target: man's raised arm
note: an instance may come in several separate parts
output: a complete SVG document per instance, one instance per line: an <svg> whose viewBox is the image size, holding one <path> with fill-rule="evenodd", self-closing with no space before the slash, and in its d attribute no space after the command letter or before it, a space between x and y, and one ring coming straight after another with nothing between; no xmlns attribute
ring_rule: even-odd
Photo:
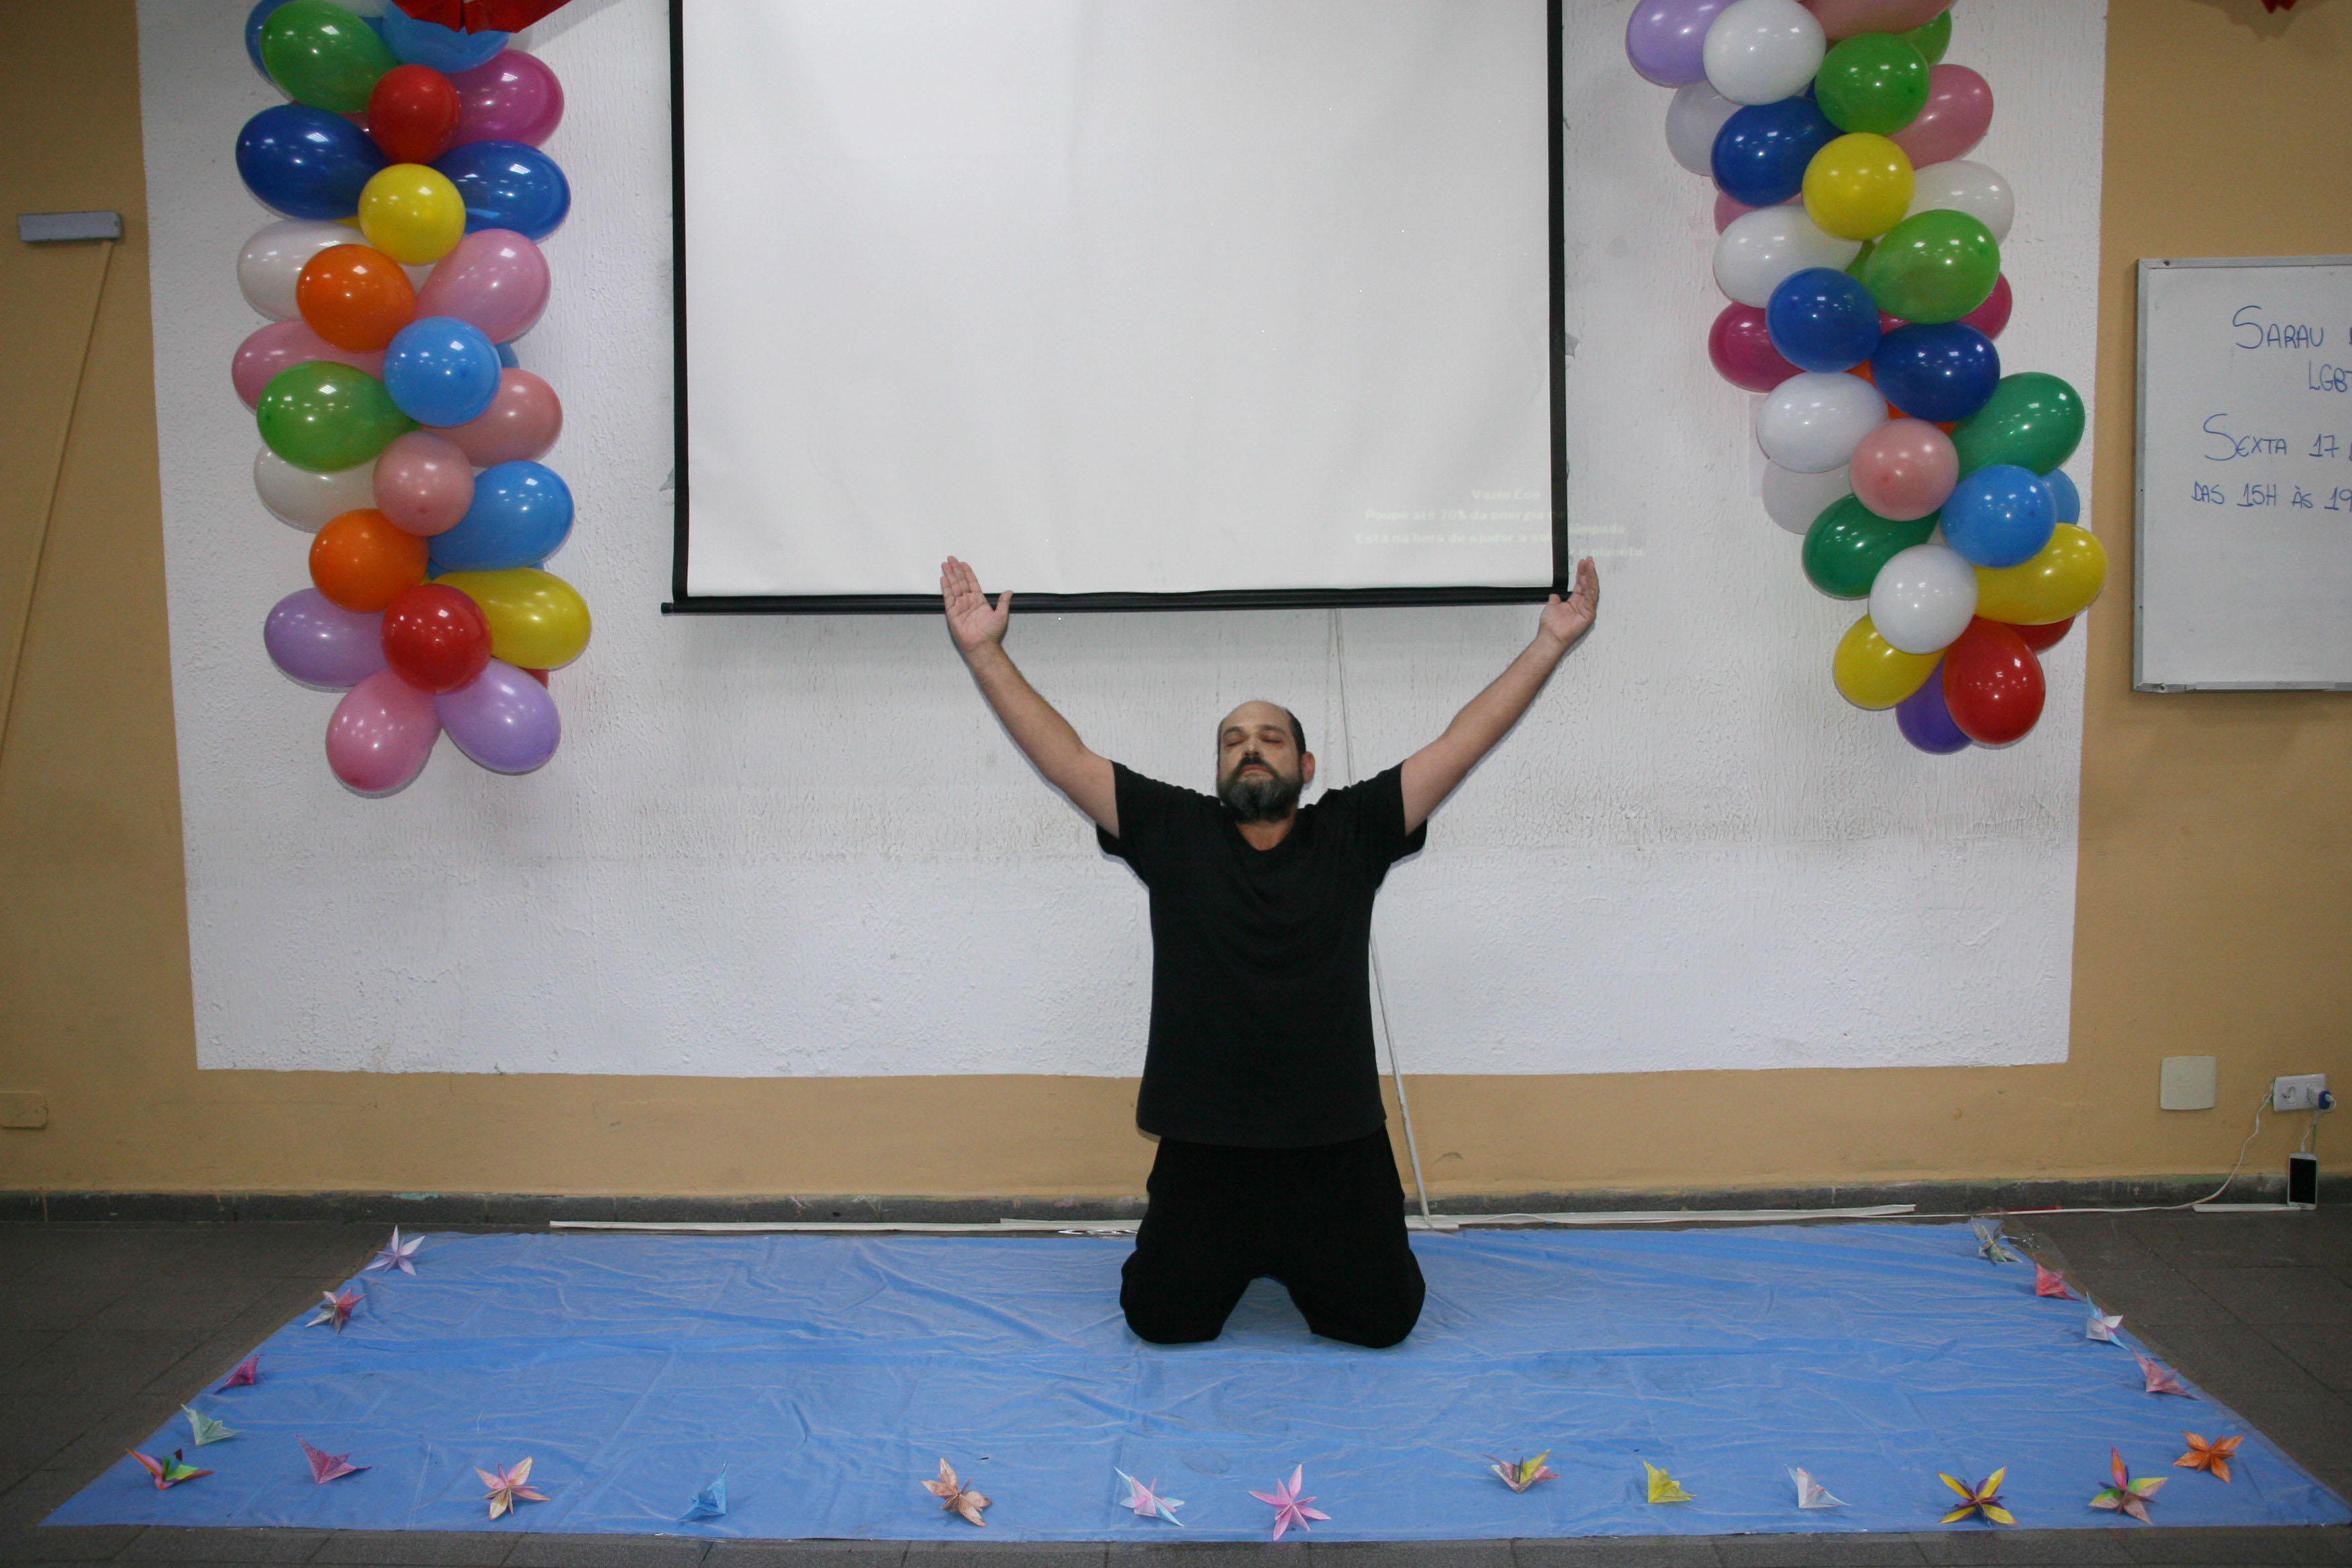
<svg viewBox="0 0 2352 1568"><path fill-rule="evenodd" d="M1440 737L1404 761L1401 781L1407 833L1416 830L1522 715L1562 657L1591 627L1597 613L1599 584L1594 564L1589 557L1578 563L1573 590L1566 600L1553 595L1542 612L1536 637L1500 676L1463 708Z"/></svg>
<svg viewBox="0 0 2352 1568"><path fill-rule="evenodd" d="M1022 751L1046 779L1113 837L1118 835L1115 779L1111 763L1088 749L1067 721L1033 689L1003 649L1013 595L1002 592L992 608L971 566L951 556L942 564L940 584L950 633L986 700Z"/></svg>

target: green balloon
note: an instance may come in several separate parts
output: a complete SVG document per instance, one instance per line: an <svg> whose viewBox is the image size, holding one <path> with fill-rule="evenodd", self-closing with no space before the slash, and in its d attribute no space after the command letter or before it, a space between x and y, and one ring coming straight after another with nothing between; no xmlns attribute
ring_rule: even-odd
<svg viewBox="0 0 2352 1568"><path fill-rule="evenodd" d="M1893 35L1915 47L1930 67L1941 62L1949 47L1953 26L1951 12L1948 10L1925 25L1904 33Z"/></svg>
<svg viewBox="0 0 2352 1568"><path fill-rule="evenodd" d="M1864 240L1856 256L1844 268L1845 273L1858 281L1862 281L1869 260L1876 249L1877 242L1874 240Z"/></svg>
<svg viewBox="0 0 2352 1568"><path fill-rule="evenodd" d="M1816 588L1831 596L1847 599L1866 598L1882 566L1899 552L1927 542L1937 524L1937 513L1915 521L1895 521L1873 513L1855 497L1848 494L1823 510L1807 531L1801 552L1804 573Z"/></svg>
<svg viewBox="0 0 2352 1568"><path fill-rule="evenodd" d="M329 0L289 0L269 16L259 40L262 58L271 78L297 102L339 114L365 110L377 80L399 63L379 35L353 13Z"/></svg>
<svg viewBox="0 0 2352 1568"><path fill-rule="evenodd" d="M2079 393L2063 379L2044 373L2030 372L2002 377L1983 408L1958 426L1952 436L1963 475L1994 465L2014 465L2045 475L2061 467L2076 449L2085 430L2086 410Z"/></svg>
<svg viewBox="0 0 2352 1568"><path fill-rule="evenodd" d="M348 366L322 360L291 366L273 377L264 390L256 411L260 435L269 448L293 466L321 472L340 471L373 459L396 437L417 426L396 406L381 381Z"/></svg>
<svg viewBox="0 0 2352 1568"><path fill-rule="evenodd" d="M1830 49L1814 80L1817 105L1831 122L1844 132L1889 135L1911 123L1927 105L1930 88L1929 65L1917 49L1899 37L1884 33L1864 33L1846 38Z"/></svg>
<svg viewBox="0 0 2352 1568"><path fill-rule="evenodd" d="M1882 310L1906 321L1929 324L1955 321L1982 305L1991 295L2000 272L2000 248L1989 228L1979 218L1955 210L1937 209L1912 215L1882 237L1864 269L1862 280Z"/></svg>

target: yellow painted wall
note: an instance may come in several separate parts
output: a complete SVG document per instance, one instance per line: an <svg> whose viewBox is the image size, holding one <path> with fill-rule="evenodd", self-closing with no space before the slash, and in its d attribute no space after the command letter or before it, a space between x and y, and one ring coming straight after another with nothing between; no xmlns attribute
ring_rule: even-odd
<svg viewBox="0 0 2352 1568"><path fill-rule="evenodd" d="M2352 169L2339 125L2352 85L2352 3L2315 0L2273 17L2255 0L2113 0L2109 45L2095 521L2117 570L2107 601L2091 618L2072 1058L2053 1068L1423 1078L1409 1085L1434 1194L2186 1173L2226 1169L2271 1074L2321 1069L2352 1085L2352 697L2330 694L2136 695L2128 689L2136 258L2151 256L2352 253ZM0 762L0 1091L40 1091L51 1109L47 1129L0 1131L0 1189L1118 1195L1139 1193L1150 1146L1131 1127L1131 1082L1039 1077L766 1079L196 1072L188 977L153 426L132 0L0 0L0 181L9 212L118 207L130 226L105 289L28 625L21 679ZM12 640L100 258L92 247L37 251L6 239L0 260L0 657ZM2158 1058L2209 1052L2221 1058L2222 1108L2187 1115L2156 1109ZM2252 1168L2275 1172L2295 1128L2273 1127L2255 1146Z"/></svg>

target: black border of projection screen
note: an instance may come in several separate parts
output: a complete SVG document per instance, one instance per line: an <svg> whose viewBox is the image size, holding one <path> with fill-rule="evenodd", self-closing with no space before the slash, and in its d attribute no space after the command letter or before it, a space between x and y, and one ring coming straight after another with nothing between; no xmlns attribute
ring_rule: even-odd
<svg viewBox="0 0 2352 1568"><path fill-rule="evenodd" d="M1563 167L1562 0L1545 0L1548 41L1549 308L1551 583L1546 585L1253 588L1195 592L1031 592L1018 583L989 580L986 562L979 563L988 590L1012 589L1028 609L1057 612L1538 604L1553 593L1565 593L1569 570L1567 480ZM693 424L689 401L686 101L686 0L669 0L675 411L673 598L660 607L665 614L875 614L938 613L940 599L934 592L718 596L688 593L688 550L692 522L688 455ZM697 5L698 16L714 19L731 6Z"/></svg>

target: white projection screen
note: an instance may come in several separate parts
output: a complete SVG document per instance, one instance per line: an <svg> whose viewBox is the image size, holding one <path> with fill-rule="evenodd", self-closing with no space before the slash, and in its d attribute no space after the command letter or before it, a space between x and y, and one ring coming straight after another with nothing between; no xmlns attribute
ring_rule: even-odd
<svg viewBox="0 0 2352 1568"><path fill-rule="evenodd" d="M984 583L1062 609L1505 602L1541 598L1566 568L1557 0L672 0L679 443L674 611L935 610L941 557L971 561Z"/></svg>

